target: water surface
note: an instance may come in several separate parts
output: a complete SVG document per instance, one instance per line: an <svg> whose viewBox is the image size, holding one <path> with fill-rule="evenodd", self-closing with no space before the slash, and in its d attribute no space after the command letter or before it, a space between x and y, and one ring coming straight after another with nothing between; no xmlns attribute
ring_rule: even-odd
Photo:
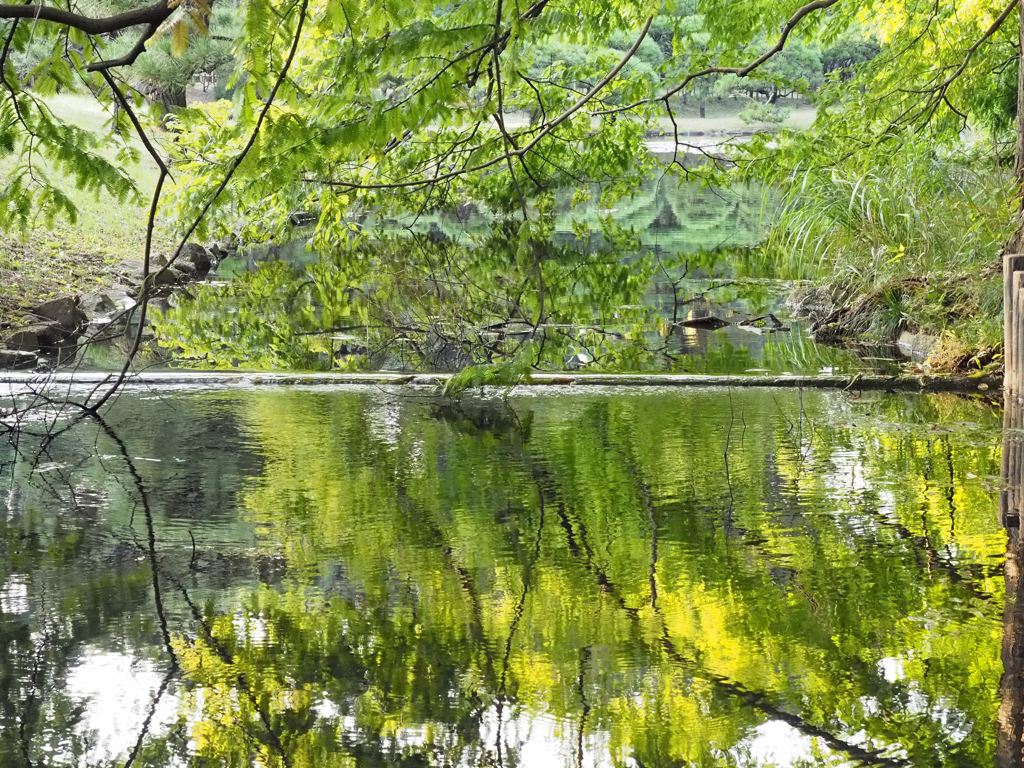
<svg viewBox="0 0 1024 768"><path fill-rule="evenodd" d="M1003 638L1023 629L1004 623L1006 535L997 522L1000 416L984 405L951 397L714 390L532 394L453 405L401 389L340 388L328 391L138 392L123 394L105 424L85 420L50 442L25 435L5 452L6 488L0 525L0 764L14 766L703 766L835 765L1002 766L997 712L1020 707L1001 680Z"/></svg>
<svg viewBox="0 0 1024 768"><path fill-rule="evenodd" d="M449 372L489 360L488 343L506 351L517 347L493 328L525 327L523 319L544 316L544 323L528 329L541 346L534 365L545 370L566 370L584 353L589 370L607 372L751 374L896 373L908 361L893 347L865 351L815 343L803 319L791 317L785 302L795 283L780 279L775 264L750 247L766 235L764 190L753 186L719 191L665 175L648 181L612 209L602 209L596 184L590 199L577 207L570 205L573 190L557 191L544 303L536 307L537 283L512 267L517 258L486 239L497 225L495 213L476 205L398 219L360 218L357 223L367 233L433 243L420 259L459 266L448 271L438 267L423 281L462 286L453 305L438 294L437 304L424 298L422 280L396 276L383 267L369 277L341 318L321 325L296 319L315 314L350 285L323 274L319 256L312 248L312 228L297 230L291 243L251 246L219 265L213 279L224 284L214 290L198 288L198 299L171 313L164 341L169 349L180 345L197 365L310 368L320 370L356 365L371 370ZM620 245L609 252L602 234L607 218L636 232L636 253ZM786 325L780 333L761 333L740 323L772 312ZM686 323L713 316L726 322L721 329L696 328ZM331 275L349 275L351 270L326 258ZM460 263L461 250L451 242L475 249ZM435 329L461 328L439 339ZM508 307L523 302L525 307L507 317ZM396 318L402 318L401 332L391 332ZM516 238L514 226L499 241ZM589 237L577 240L580 223ZM523 283L525 295L509 289ZM491 312L476 313L484 305L493 305Z"/></svg>

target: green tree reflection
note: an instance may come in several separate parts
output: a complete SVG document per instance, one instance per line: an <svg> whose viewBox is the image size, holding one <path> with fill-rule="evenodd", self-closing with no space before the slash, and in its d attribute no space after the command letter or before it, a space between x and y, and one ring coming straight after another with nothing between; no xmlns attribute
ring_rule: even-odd
<svg viewBox="0 0 1024 768"><path fill-rule="evenodd" d="M511 406L479 401L458 406L369 389L349 393L249 392L240 396L175 398L180 432L164 440L141 427L165 406L140 400L117 428L125 449L134 466L153 521L153 558L176 661L164 690L177 715L141 733L134 765L266 766L638 766L845 765L977 766L994 763L1002 663L1005 535L997 522L998 418L982 406L955 399L748 391L516 398ZM80 473L107 494L109 513L56 562L53 533L30 561L4 565L62 600L47 605L65 667L54 667L52 683L31 688L29 656L5 669L3 749L13 765L26 764L17 729L28 722L27 756L35 766L45 753L43 739L85 738L75 720L59 713L68 673L85 643L117 641L127 653L166 665L168 654L152 611L149 561L126 568L105 561L100 543L113 530L147 532L131 515L140 494L115 456L113 437L93 431L79 435ZM74 590L113 588L110 615L87 636L66 632L96 607ZM181 527L187 487L202 500L187 520L200 544L193 552ZM2 528L8 547L31 527L22 519ZM60 509L39 497L39 520L58 520ZM43 612L23 619L22 636L37 635ZM211 422L224 427L222 443L200 437ZM16 647L13 625L3 624L5 653ZM146 536L137 535L132 553L147 553ZM191 449L187 471L172 462Z"/></svg>

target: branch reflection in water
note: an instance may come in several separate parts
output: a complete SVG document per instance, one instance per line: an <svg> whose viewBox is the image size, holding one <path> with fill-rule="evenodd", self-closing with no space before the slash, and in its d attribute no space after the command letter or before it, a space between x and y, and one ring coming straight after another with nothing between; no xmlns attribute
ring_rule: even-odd
<svg viewBox="0 0 1024 768"><path fill-rule="evenodd" d="M7 765L529 766L806 765L1015 765L1021 754L1017 537L1004 531L1011 495L999 489L1000 449L1016 439L991 406L951 396L704 390L546 394L444 401L396 388L352 387L339 390L125 393L107 422L82 419L35 455L25 434L8 475L7 513L0 521L0 763Z"/></svg>

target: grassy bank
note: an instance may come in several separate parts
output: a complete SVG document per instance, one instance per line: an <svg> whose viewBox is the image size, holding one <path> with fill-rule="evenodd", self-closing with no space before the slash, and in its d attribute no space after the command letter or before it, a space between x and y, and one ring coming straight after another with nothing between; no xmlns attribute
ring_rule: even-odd
<svg viewBox="0 0 1024 768"><path fill-rule="evenodd" d="M925 145L902 156L900 165L857 174L833 169L793 176L787 185L767 249L791 277L810 276L823 283L817 297L820 336L892 343L903 331L933 335L940 340L929 362L934 368L963 372L999 366L1002 342L1002 293L1001 250L1012 229L1009 173L975 149L940 157Z"/></svg>
<svg viewBox="0 0 1024 768"><path fill-rule="evenodd" d="M0 238L0 323L57 294L69 292L85 292L115 281L118 264L127 259L142 258L149 201L144 199L153 192L157 177L156 165L143 152L143 160L135 169L135 176L142 200L119 202L106 195L76 190L69 182L64 189L79 211L75 222L58 219L49 225L41 219L27 231L4 233ZM49 106L57 115L83 128L103 133L108 117L93 99L85 96L61 95L48 99ZM13 156L0 157L0 178L6 178L15 170L16 160ZM41 163L38 172L53 174L52 169ZM168 245L160 239L157 250Z"/></svg>

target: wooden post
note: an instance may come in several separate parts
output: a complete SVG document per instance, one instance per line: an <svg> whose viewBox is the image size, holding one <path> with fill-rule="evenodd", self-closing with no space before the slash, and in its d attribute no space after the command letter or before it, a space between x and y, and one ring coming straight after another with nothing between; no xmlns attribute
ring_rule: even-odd
<svg viewBox="0 0 1024 768"><path fill-rule="evenodd" d="M1006 585L1002 650L1002 660L1004 669L999 688L1000 703L997 712L997 729L995 763L996 768L1019 768L1024 762L1024 657L1024 586L1020 577L1021 555L1020 528L1008 531L1008 537L1004 577Z"/></svg>
<svg viewBox="0 0 1024 768"><path fill-rule="evenodd" d="M1014 398L1014 402L1021 402L1021 396L1024 392L1024 373L1021 369L1024 364L1024 349L1020 348L1024 340L1024 284L1024 271L1015 268L1011 284L1013 292L1012 313L1010 320L1010 341L1014 357L1013 367L1011 371L1010 387ZM1021 258L1018 254L1011 258L1011 262Z"/></svg>
<svg viewBox="0 0 1024 768"><path fill-rule="evenodd" d="M1021 289L1024 284L1024 254L1014 253L1004 256L1004 393L1007 402L1024 394L1024 347L1024 293Z"/></svg>
<svg viewBox="0 0 1024 768"><path fill-rule="evenodd" d="M1004 395L1007 405L1020 396L1019 382L1020 378L1019 370L1024 362L1024 351L1020 346L1022 337L1018 324L1022 321L1017 311L1016 274L1024 268L1022 252L1024 248L1024 180L1024 0L1018 1L1018 58L1017 124L1014 165L1014 186L1019 198L1016 227L1004 249L1003 275L1004 289Z"/></svg>
<svg viewBox="0 0 1024 768"><path fill-rule="evenodd" d="M1024 406L1020 403L1021 385L1024 380L1024 331L1024 304L1021 299L1021 277L1024 267L1024 196L1022 196L1016 229L1005 250L1004 263L1004 397L1005 401L1002 464L1002 488L999 503L999 517L1007 532L1007 547L1004 568L1005 592L1002 658L1004 670L1000 685L1000 704L998 709L995 760L997 768L1016 768L1024 764L1024 583L1020 571L1024 556L1024 542L1021 537L1020 516L1024 495L1022 491L1022 449L1021 428L1024 424ZM1024 192L1024 0L1019 0L1019 56L1017 128L1014 177L1017 191Z"/></svg>
<svg viewBox="0 0 1024 768"><path fill-rule="evenodd" d="M1001 469L1002 487L999 498L999 522L1005 528L1010 529L1019 527L1022 502L1021 486L1024 481L1021 474L1024 469L1024 445L1021 440L1024 436L1020 431L1024 423L1024 407L1007 399L1004 411Z"/></svg>

